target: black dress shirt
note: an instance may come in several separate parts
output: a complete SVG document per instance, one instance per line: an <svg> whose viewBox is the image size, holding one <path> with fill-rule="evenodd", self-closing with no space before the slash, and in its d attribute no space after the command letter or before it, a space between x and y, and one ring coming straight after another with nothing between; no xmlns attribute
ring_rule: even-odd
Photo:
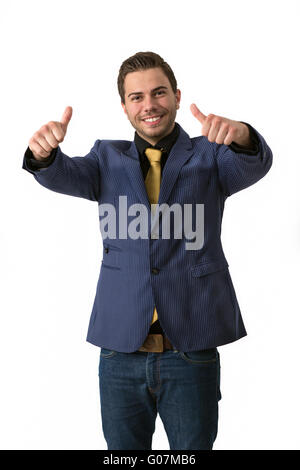
<svg viewBox="0 0 300 470"><path fill-rule="evenodd" d="M162 150L161 163L161 170L162 174L167 159L171 149L175 143L179 135L179 126L175 121L175 125L171 133L164 137L154 146L145 140L135 131L134 140L139 154L141 167L144 179L145 180L148 171L150 167L150 163L145 154L145 149L150 147ZM235 152L238 153L243 153L251 155L256 155L259 151L259 140L254 130L250 124L244 122L248 127L250 132L251 146L249 147L240 146L234 142L228 146ZM56 154L56 149L53 149L49 157L46 158L41 161L35 160L29 146L25 152L26 162L30 170L37 170L40 168L44 168L48 166L54 161ZM150 326L149 333L162 334L164 333L158 319Z"/></svg>

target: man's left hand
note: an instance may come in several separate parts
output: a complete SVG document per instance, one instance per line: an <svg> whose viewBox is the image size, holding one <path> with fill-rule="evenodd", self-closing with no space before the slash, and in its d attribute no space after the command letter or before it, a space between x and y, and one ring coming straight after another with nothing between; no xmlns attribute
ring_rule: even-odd
<svg viewBox="0 0 300 470"><path fill-rule="evenodd" d="M210 142L215 142L218 144L222 144L229 145L233 142L241 146L249 147L251 144L250 133L247 125L243 123L220 116L212 114L205 116L194 103L190 107L192 114L199 120L202 125L202 135L207 137Z"/></svg>

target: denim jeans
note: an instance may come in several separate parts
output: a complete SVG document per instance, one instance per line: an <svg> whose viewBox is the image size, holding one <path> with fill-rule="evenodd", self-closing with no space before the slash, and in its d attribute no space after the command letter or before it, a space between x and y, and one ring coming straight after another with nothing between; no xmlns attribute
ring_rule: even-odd
<svg viewBox="0 0 300 470"><path fill-rule="evenodd" d="M167 350L161 353L154 353L137 351L132 353L124 353L102 348L100 353L99 374L100 401L103 433L109 450L151 450L152 438L155 428L155 421L158 412L166 432L171 450L211 450L217 434L218 424L218 402L221 398L220 385L220 357L217 348L188 352L173 350Z"/></svg>

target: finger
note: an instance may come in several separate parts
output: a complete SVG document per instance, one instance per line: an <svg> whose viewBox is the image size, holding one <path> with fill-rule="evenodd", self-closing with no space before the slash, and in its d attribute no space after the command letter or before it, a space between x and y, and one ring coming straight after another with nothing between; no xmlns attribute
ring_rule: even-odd
<svg viewBox="0 0 300 470"><path fill-rule="evenodd" d="M235 137L235 130L231 128L230 128L224 140L224 144L226 145L230 145L233 141Z"/></svg>
<svg viewBox="0 0 300 470"><path fill-rule="evenodd" d="M51 149L54 148L56 148L59 144L59 143L52 132L52 131L49 125L46 125L42 127L40 132L41 132L43 136L46 140L49 145L50 145Z"/></svg>
<svg viewBox="0 0 300 470"><path fill-rule="evenodd" d="M30 150L39 156L43 157L44 158L48 157L50 153L48 152L35 140L35 141L30 142L29 145Z"/></svg>
<svg viewBox="0 0 300 470"><path fill-rule="evenodd" d="M212 123L208 136L208 140L211 142L215 142L216 137L218 133L222 123L220 119L216 118L215 118Z"/></svg>
<svg viewBox="0 0 300 470"><path fill-rule="evenodd" d="M57 122L50 121L48 124L48 126L50 129L55 138L59 143L63 141L64 139L65 133L64 131L61 123Z"/></svg>
<svg viewBox="0 0 300 470"><path fill-rule="evenodd" d="M229 130L229 126L227 123L223 123L220 128L218 133L215 139L215 142L218 144L223 144Z"/></svg>
<svg viewBox="0 0 300 470"><path fill-rule="evenodd" d="M199 109L196 105L197 104L193 104L195 103L191 104L190 109L193 115L203 124L206 118L206 117Z"/></svg>
<svg viewBox="0 0 300 470"><path fill-rule="evenodd" d="M209 114L206 119L202 127L202 136L206 136L206 138L209 134L212 123L214 119L215 115L211 114Z"/></svg>
<svg viewBox="0 0 300 470"><path fill-rule="evenodd" d="M62 116L61 121L60 121L63 127L64 131L66 131L68 125L71 119L73 111L71 106L67 106Z"/></svg>
<svg viewBox="0 0 300 470"><path fill-rule="evenodd" d="M43 134L38 133L35 137L35 141L41 146L41 148L47 152L51 152L53 147L49 144L49 143L45 138Z"/></svg>

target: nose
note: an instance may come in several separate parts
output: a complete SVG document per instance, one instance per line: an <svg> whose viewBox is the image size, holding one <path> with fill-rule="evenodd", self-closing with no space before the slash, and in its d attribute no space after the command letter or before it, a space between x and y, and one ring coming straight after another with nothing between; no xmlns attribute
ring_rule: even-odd
<svg viewBox="0 0 300 470"><path fill-rule="evenodd" d="M144 99L144 113L148 113L155 110L155 104L154 97L150 95L146 95Z"/></svg>

